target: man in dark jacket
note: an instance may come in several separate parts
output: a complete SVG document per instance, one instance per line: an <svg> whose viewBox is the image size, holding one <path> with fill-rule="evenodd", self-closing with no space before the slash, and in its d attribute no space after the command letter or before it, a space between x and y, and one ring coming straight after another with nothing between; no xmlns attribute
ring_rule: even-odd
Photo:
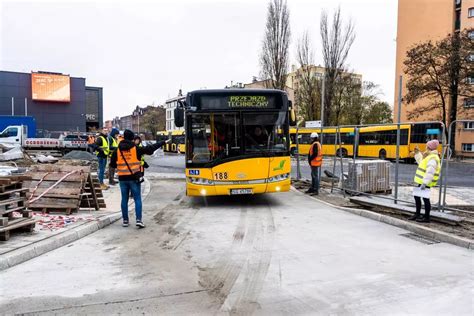
<svg viewBox="0 0 474 316"><path fill-rule="evenodd" d="M128 208L128 203L130 192L135 202L136 224L137 228L145 228L142 219L141 183L143 175L141 165L141 157L144 155L151 155L166 143L164 140L151 145L142 147L137 147L134 142L134 133L129 130L124 130L124 139L118 144L118 148L112 155L110 165L112 168L116 168L119 180L119 183L121 191L121 206L123 222L122 226L126 227L129 225Z"/></svg>

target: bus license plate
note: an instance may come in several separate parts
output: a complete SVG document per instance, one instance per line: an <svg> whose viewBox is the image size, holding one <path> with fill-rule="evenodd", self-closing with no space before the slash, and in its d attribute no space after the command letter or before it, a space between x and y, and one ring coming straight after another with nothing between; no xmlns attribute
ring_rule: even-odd
<svg viewBox="0 0 474 316"><path fill-rule="evenodd" d="M251 189L231 189L230 192L231 195L238 195L249 194L253 194L253 190Z"/></svg>

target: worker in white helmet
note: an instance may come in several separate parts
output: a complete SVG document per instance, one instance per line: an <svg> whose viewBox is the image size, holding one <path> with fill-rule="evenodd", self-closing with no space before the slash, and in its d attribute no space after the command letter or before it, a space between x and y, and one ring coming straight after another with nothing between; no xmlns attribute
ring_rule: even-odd
<svg viewBox="0 0 474 316"><path fill-rule="evenodd" d="M312 140L312 144L309 151L308 156L308 162L311 168L312 185L311 188L306 191L306 193L311 193L317 195L319 194L319 188L320 184L319 182L322 163L322 147L319 141L319 137L318 133L312 132L310 136Z"/></svg>

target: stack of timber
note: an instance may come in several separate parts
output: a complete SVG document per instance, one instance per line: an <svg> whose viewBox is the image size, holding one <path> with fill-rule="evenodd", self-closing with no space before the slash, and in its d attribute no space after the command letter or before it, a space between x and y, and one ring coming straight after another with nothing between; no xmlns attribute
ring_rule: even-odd
<svg viewBox="0 0 474 316"><path fill-rule="evenodd" d="M0 177L0 241L7 241L10 237L10 231L22 231L33 232L35 225L35 221L32 217L32 212L26 209L26 192L29 190L23 186L23 182L29 178L22 176L8 176L4 177ZM15 216L15 214L20 215L22 217Z"/></svg>
<svg viewBox="0 0 474 316"><path fill-rule="evenodd" d="M27 193L28 203L28 208L36 211L40 211L45 213L56 212L63 212L69 215L73 212L77 212L81 206L86 207L93 208L97 210L104 204L102 195L102 201L97 199L101 196L100 188L94 187L92 177L90 171L90 166L47 165L33 165L26 174L32 179L24 183L29 189Z"/></svg>

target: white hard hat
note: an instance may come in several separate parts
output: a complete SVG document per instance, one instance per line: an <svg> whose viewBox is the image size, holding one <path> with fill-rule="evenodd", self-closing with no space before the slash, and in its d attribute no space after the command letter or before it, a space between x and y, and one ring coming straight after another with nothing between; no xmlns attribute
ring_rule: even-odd
<svg viewBox="0 0 474 316"><path fill-rule="evenodd" d="M312 138L318 138L319 137L318 133L314 132L312 132L310 136Z"/></svg>

